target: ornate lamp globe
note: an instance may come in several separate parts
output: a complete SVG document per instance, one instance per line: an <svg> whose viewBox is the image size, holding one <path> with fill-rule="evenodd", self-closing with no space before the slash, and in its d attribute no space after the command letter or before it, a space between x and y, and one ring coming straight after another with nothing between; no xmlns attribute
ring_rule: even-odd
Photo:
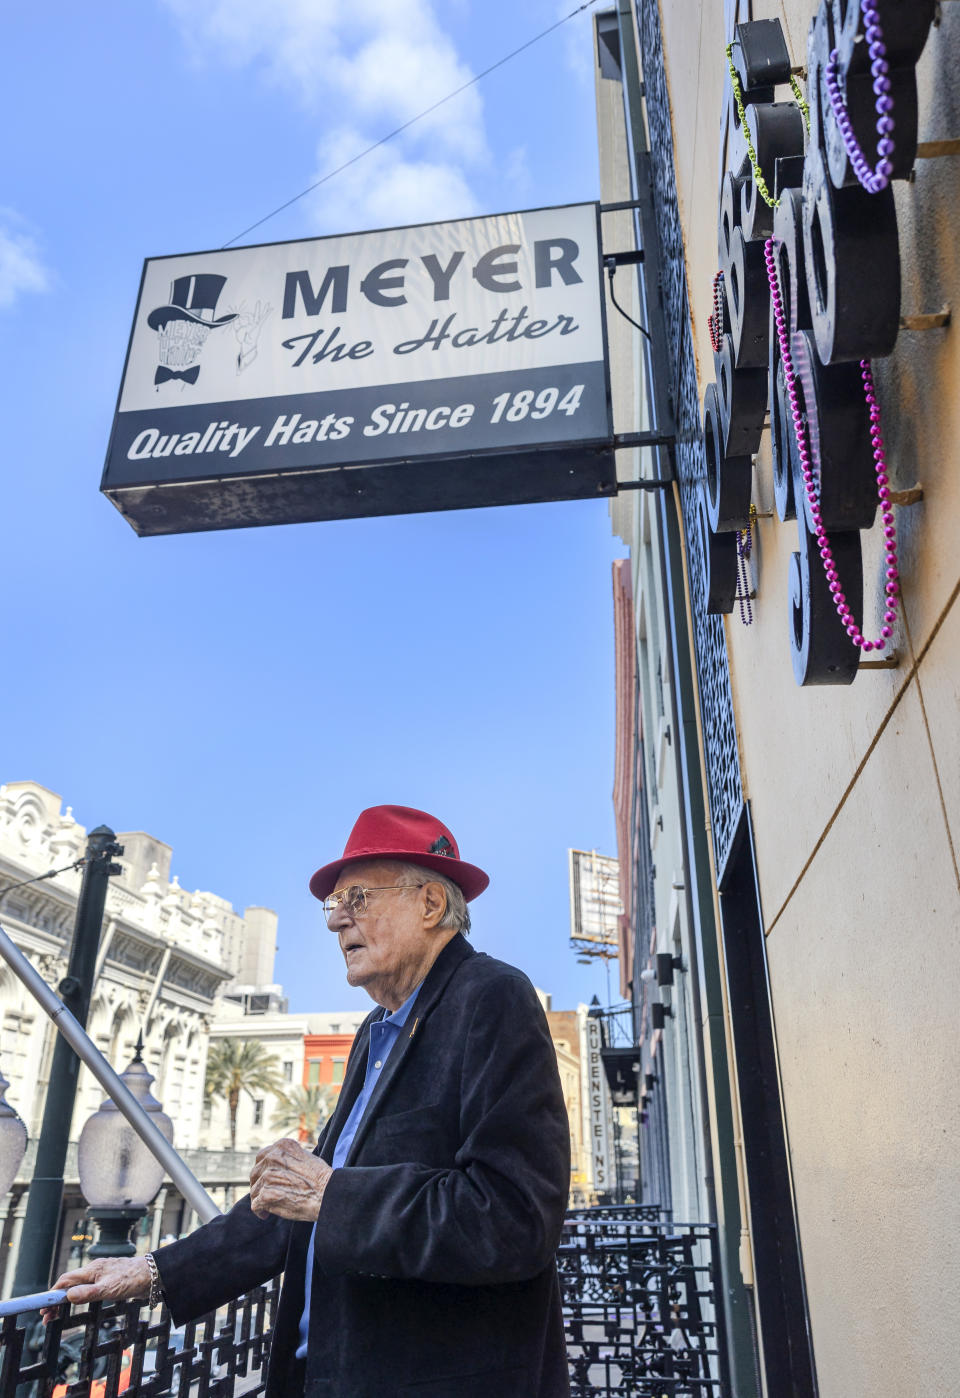
<svg viewBox="0 0 960 1398"><path fill-rule="evenodd" d="M6 1195L14 1182L26 1149L27 1139L26 1127L13 1107L7 1103L5 1096L9 1083L0 1072L0 1200Z"/></svg>
<svg viewBox="0 0 960 1398"><path fill-rule="evenodd" d="M78 1144L78 1162L81 1192L89 1204L91 1214L100 1226L100 1237L88 1256L133 1256L137 1250L129 1238L133 1225L143 1217L162 1184L165 1170L108 1097L83 1127ZM173 1139L173 1124L149 1090L154 1080L142 1059L142 1034L132 1061L121 1076L122 1080L169 1141Z"/></svg>

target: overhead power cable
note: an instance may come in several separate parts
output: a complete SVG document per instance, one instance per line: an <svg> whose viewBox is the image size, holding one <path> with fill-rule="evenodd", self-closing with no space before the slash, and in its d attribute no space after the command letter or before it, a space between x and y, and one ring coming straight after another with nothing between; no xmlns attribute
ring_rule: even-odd
<svg viewBox="0 0 960 1398"><path fill-rule="evenodd" d="M227 248L339 174L394 138L460 94L478 83L487 76L559 28L578 14L596 4L600 0L586 0L559 20L492 64L481 72L367 147L249 226L223 244L222 248Z"/></svg>
<svg viewBox="0 0 960 1398"><path fill-rule="evenodd" d="M77 869L85 865L87 861L85 857L81 857L72 863L60 868L50 870L34 877L9 884L0 891L0 903L4 900L8 894L20 888L50 879L62 873Z"/></svg>

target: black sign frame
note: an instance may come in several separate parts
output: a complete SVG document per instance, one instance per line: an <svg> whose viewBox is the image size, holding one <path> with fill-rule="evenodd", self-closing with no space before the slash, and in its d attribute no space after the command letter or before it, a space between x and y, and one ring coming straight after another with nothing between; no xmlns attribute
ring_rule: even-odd
<svg viewBox="0 0 960 1398"><path fill-rule="evenodd" d="M145 472L118 465L116 458L121 416L120 403L137 327L132 324L100 489L141 536L519 504L605 497L617 494L616 468L599 201L583 200L572 204L510 212L527 214L593 206L596 223L604 430L581 439L546 440L526 445L414 454L401 451L362 463L333 464L319 461L252 473L225 468L202 476L177 474L174 461L167 480L139 479ZM576 365L529 371L523 381L551 376L558 378ZM390 386L398 395L441 381L426 380ZM428 225L408 225L374 231L381 234L465 221L451 219ZM340 234L308 239L282 240L291 245L362 235ZM141 306L148 264L165 258L144 260L136 305ZM282 246L282 242L247 245L251 248ZM464 386L484 376L462 376ZM497 377L524 376L518 369Z"/></svg>

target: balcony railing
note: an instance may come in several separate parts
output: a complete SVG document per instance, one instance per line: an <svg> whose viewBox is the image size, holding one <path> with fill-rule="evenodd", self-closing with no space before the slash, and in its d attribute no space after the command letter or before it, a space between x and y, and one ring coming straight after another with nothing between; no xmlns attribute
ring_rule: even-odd
<svg viewBox="0 0 960 1398"><path fill-rule="evenodd" d="M715 1230L710 1225L673 1223L652 1206L590 1208L568 1214L558 1258L573 1398L730 1398L721 1310L717 1304L719 1272ZM0 1398L161 1398L254 1398L263 1392L279 1284L275 1281L178 1330L165 1309L151 1313L138 1303L64 1306L46 1329L31 1314L6 1314L0 1329Z"/></svg>
<svg viewBox="0 0 960 1398"><path fill-rule="evenodd" d="M264 1392L271 1333L279 1285L277 1280L244 1295L216 1312L176 1330L165 1307L151 1314L138 1303L94 1303L85 1307L64 1306L45 1329L36 1318L36 1312L6 1315L0 1330L0 1398L115 1398L122 1393L132 1398L157 1398L161 1395L176 1395L180 1398L252 1398Z"/></svg>
<svg viewBox="0 0 960 1398"><path fill-rule="evenodd" d="M718 1305L720 1278L716 1230L712 1225L674 1223L652 1206L593 1208L568 1214L558 1258L573 1398L730 1398L722 1306Z"/></svg>

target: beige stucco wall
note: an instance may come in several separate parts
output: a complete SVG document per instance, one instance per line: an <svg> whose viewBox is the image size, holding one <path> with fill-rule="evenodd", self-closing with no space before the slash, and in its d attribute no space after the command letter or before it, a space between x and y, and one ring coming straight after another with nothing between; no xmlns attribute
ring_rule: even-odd
<svg viewBox="0 0 960 1398"><path fill-rule="evenodd" d="M891 359L875 365L895 488L923 483L924 503L898 512L904 609L894 638L898 669L863 671L850 688L798 689L793 681L788 642L787 570L796 525L761 518L757 535L755 623L748 629L729 617L727 635L745 791L752 805L789 1143L822 1398L871 1398L902 1393L946 1398L958 1391L953 1339L960 1329L960 1262L953 1240L960 1218L957 991L960 986L958 847L960 838L960 346L955 327L922 334L902 331ZM706 323L714 274L726 19L732 0L662 0L661 9L701 392L714 375ZM918 162L915 182L897 187L905 315L960 306L960 156ZM948 3L919 64L921 142L960 135L960 4ZM754 0L752 18L781 17L795 63L803 64L813 0ZM877 529L864 537L867 634L877 634L881 554ZM760 512L773 509L767 442L757 461L755 501Z"/></svg>

